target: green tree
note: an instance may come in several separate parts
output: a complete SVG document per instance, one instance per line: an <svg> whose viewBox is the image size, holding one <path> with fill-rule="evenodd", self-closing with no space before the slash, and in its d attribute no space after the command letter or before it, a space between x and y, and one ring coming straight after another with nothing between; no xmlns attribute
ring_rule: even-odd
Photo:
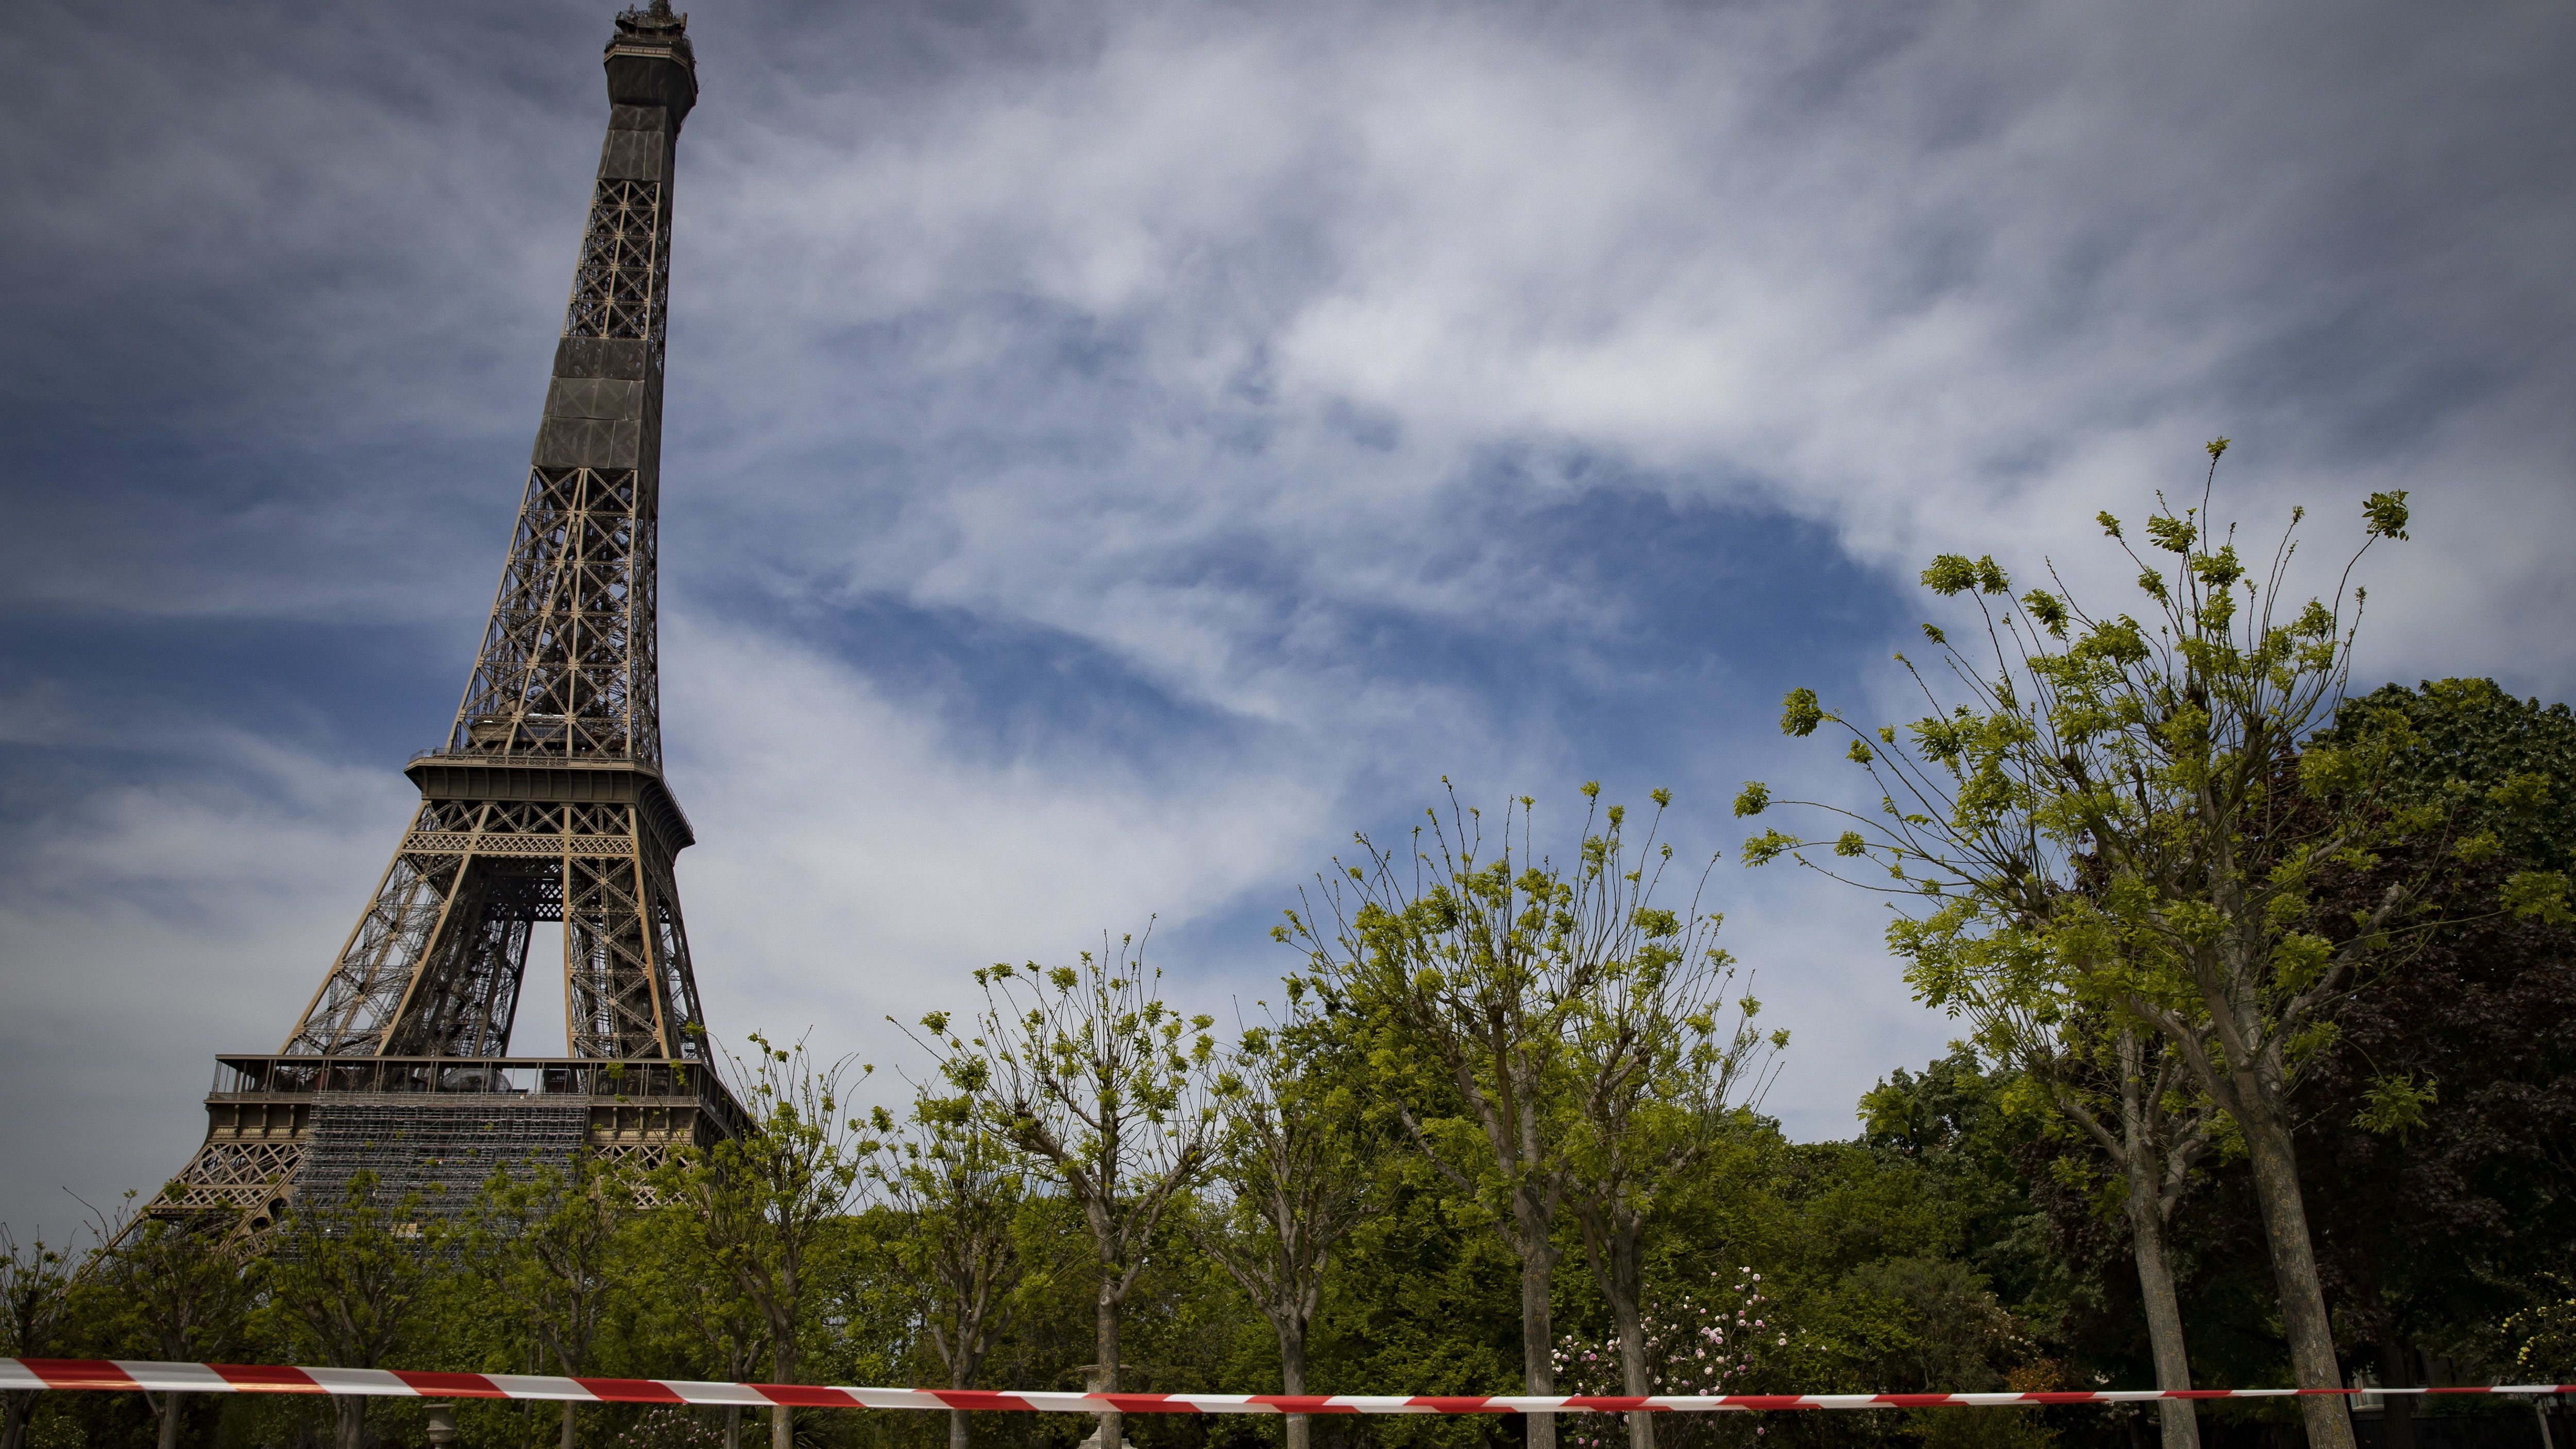
<svg viewBox="0 0 2576 1449"><path fill-rule="evenodd" d="M2561 1275L2551 1273L2543 1278L2550 1291L2540 1302L2504 1320L2503 1331L2514 1347L2513 1369L2518 1383L2576 1383L2576 1283Z"/></svg>
<svg viewBox="0 0 2576 1449"><path fill-rule="evenodd" d="M1222 1200L1200 1217L1184 1219L1198 1245L1240 1286L1277 1336L1283 1393L1306 1394L1307 1346L1333 1252L1365 1212L1381 1146L1357 1100L1343 1040L1303 980L1285 980L1285 1006L1267 1024L1243 1029L1226 1063L1231 1080L1218 1098L1225 1123L1213 1160L1213 1179L1224 1188ZM1290 1414L1285 1427L1288 1449L1308 1449L1309 1415Z"/></svg>
<svg viewBox="0 0 2576 1449"><path fill-rule="evenodd" d="M2013 1387L2009 1371L2036 1354L2019 1321L2004 1308L1981 1275L1951 1258L1890 1258L1860 1267L1849 1278L1851 1289L1887 1308L1901 1329L1882 1349L1878 1367L1881 1383L1904 1384L1917 1391L1992 1392ZM2054 1440L2031 1411L1930 1409L1908 1415L1927 1449L2043 1449Z"/></svg>
<svg viewBox="0 0 2576 1449"><path fill-rule="evenodd" d="M427 1302L443 1266L444 1224L423 1210L419 1198L408 1195L389 1207L379 1200L377 1175L363 1170L352 1176L338 1200L299 1200L269 1242L267 1319L298 1354L310 1353L332 1367L381 1368L415 1341ZM367 1399L346 1395L333 1398L338 1449L362 1449Z"/></svg>
<svg viewBox="0 0 2576 1449"><path fill-rule="evenodd" d="M1926 625L1954 683L1945 691L1908 663L1932 708L1906 731L1860 729L1825 711L1811 689L1791 692L1782 724L1792 736L1836 724L1880 795L1879 811L1840 811L1849 828L1822 840L1769 831L1746 843L1748 864L1788 855L1836 877L1866 861L1887 872L1875 887L1925 904L1889 932L1920 994L1945 1005L1999 961L2047 958L2090 994L2160 1033L2243 1139L2257 1190L2295 1376L2301 1388L2336 1388L2341 1378L2297 1168L2290 1094L2297 1071L2331 1031L2324 1014L2357 970L2382 957L2418 902L2408 882L2393 882L2340 943L2301 928L2319 874L2443 827L2438 807L2392 808L2377 786L2398 737L2382 731L2348 744L2301 747L2330 722L2345 693L2362 595L2344 590L2354 563L2376 540L2405 536L2404 494L2374 494L2364 508L2365 534L2329 601L2294 602L2288 573L2298 512L2265 569L2251 568L2209 510L2220 439L2197 507L2159 507L2144 531L2169 564L2138 555L2111 514L2100 522L2136 567L2149 623L2127 614L2096 616L2061 592L2031 590L2014 603L2007 574L1990 559L1941 556L1923 576L1936 595L1973 600L1985 627L1965 645ZM2352 1426L2338 1399L2302 1400L2316 1449L2351 1449ZM2521 878L2513 895L2524 908L2561 910L2564 883ZM1752 784L1738 801L1739 814L1761 812L1770 792Z"/></svg>
<svg viewBox="0 0 2576 1449"><path fill-rule="evenodd" d="M144 1347L149 1357L167 1362L218 1362L230 1359L245 1338L258 1285L252 1239L235 1231L236 1222L222 1218L206 1221L149 1218L101 1229L100 1240L110 1245L93 1260L86 1276L110 1301L114 1335ZM155 1417L158 1449L176 1449L188 1396L165 1393L146 1396Z"/></svg>
<svg viewBox="0 0 2576 1449"><path fill-rule="evenodd" d="M761 1307L741 1286L747 1275L736 1271L728 1260L741 1249L723 1231L710 1232L710 1219L685 1201L663 1202L639 1210L625 1223L618 1260L625 1277L636 1287L637 1316L631 1327L656 1362L688 1362L701 1366L697 1376L731 1384L751 1379L770 1344L769 1320ZM729 1404L723 1412L724 1449L740 1449L742 1405ZM664 1182L677 1170L665 1168L649 1181Z"/></svg>
<svg viewBox="0 0 2576 1449"><path fill-rule="evenodd" d="M36 1358L61 1356L63 1331L69 1326L74 1263L67 1251L36 1238L22 1244L6 1223L0 1223L0 1357ZM14 1390L0 1395L0 1449L21 1449L39 1390Z"/></svg>
<svg viewBox="0 0 2576 1449"><path fill-rule="evenodd" d="M514 1176L507 1168L495 1171L470 1213L465 1238L466 1255L481 1278L524 1318L532 1335L562 1375L577 1377L593 1372L593 1352L608 1305L621 1224L630 1202L626 1185L585 1152L561 1167L535 1162ZM576 1438L575 1404L567 1399L560 1407L560 1449L574 1449Z"/></svg>
<svg viewBox="0 0 2576 1449"><path fill-rule="evenodd" d="M2170 1242L2173 1218L2194 1169L2210 1154L2215 1114L2207 1098L2188 1088L2183 1057L2117 1004L2103 1004L2082 972L2070 972L2038 932L2006 929L1942 941L1940 1004L1953 1016L1968 1019L1978 1048L2017 1069L2025 1097L2059 1116L2110 1163L2117 1177L2158 1387L2190 1389L2191 1370ZM2197 1449L2198 1418L2189 1400L2163 1400L2157 1409L2164 1449Z"/></svg>
<svg viewBox="0 0 2576 1449"><path fill-rule="evenodd" d="M2309 929L2332 937L2392 879L2417 879L2437 925L2382 971L2362 980L2334 1012L2335 1037L2301 1075L2300 1160L2319 1219L2322 1267L2345 1333L2376 1357L2380 1381L2396 1387L2420 1382L2416 1346L2457 1358L2486 1358L2489 1327L2521 1307L2576 1239L2569 1155L2556 1145L2576 1136L2576 928L2494 911L2501 884L2524 871L2564 872L2576 847L2576 720L2566 707L2513 698L2487 680L2457 679L2383 688L2348 705L2330 743L2402 720L2405 740L2385 771L2391 796L2454 811L2454 833L2481 844L2426 861L2419 849L2389 850L2378 863L2320 886ZM2392 1449L2412 1449L2410 1397L2392 1396L2382 1423Z"/></svg>
<svg viewBox="0 0 2576 1449"><path fill-rule="evenodd" d="M1593 805L1571 862L1561 864L1534 847L1534 801L1524 796L1506 809L1489 859L1481 814L1450 798L1447 816L1433 809L1401 855L1359 836L1360 864L1342 862L1275 934L1307 949L1313 979L1369 1024L1372 1068L1394 1099L1397 1118L1420 1154L1463 1196L1480 1204L1520 1266L1525 1393L1553 1393L1552 1278L1564 1251L1555 1233L1575 1168L1576 1138L1584 1133L1577 1043L1611 983L1645 952L1665 953L1684 928L1675 913L1654 909L1644 877L1632 876L1623 838L1624 809L1599 807L1597 783L1584 788ZM1555 1449L1555 1416L1539 1414L1528 1419L1531 1449ZM1434 1115L1435 1101L1463 1115Z"/></svg>
<svg viewBox="0 0 2576 1449"><path fill-rule="evenodd" d="M2324 742L2347 747L2390 735L2398 742L2386 761L2384 789L2392 803L2452 805L2467 812L2466 835L2494 834L2495 855L2524 869L2561 876L2576 865L2576 717L2567 704L2518 699L2487 679L2444 679L2409 688L2392 683L2346 704ZM2467 853L2483 856L2482 844Z"/></svg>
<svg viewBox="0 0 2576 1449"><path fill-rule="evenodd" d="M734 1064L752 1126L742 1136L681 1154L648 1177L654 1196L696 1214L710 1258L730 1279L734 1293L760 1313L776 1382L797 1383L813 1272L818 1254L858 1193L867 1157L876 1149L859 1120L844 1115L849 1058L817 1065L802 1044L782 1049L753 1032L751 1062ZM793 1449L792 1409L778 1404L770 1409L772 1449Z"/></svg>
<svg viewBox="0 0 2576 1449"><path fill-rule="evenodd" d="M1310 1372L1318 1381L1362 1392L1486 1395L1508 1381L1520 1361L1520 1265L1490 1224L1484 1203L1456 1191L1419 1153L1409 1150L1390 1155L1371 1210L1346 1237L1327 1282L1309 1346ZM1507 1427L1480 1416L1399 1416L1366 1421L1366 1437L1376 1443L1413 1449L1432 1444L1449 1449L1500 1442ZM1344 1444L1340 1423L1325 1419L1317 1441Z"/></svg>
<svg viewBox="0 0 2576 1449"><path fill-rule="evenodd" d="M881 1153L869 1168L883 1202L901 1216L900 1228L887 1246L916 1287L920 1320L952 1388L972 1389L999 1335L1008 1325L1014 1294L1025 1272L1012 1229L1028 1194L1025 1169L1018 1155L977 1112L973 1097L917 1092L908 1129L898 1137L896 1123L883 1108L875 1109L874 1125L883 1140ZM967 1411L951 1409L948 1427L950 1449L965 1449L970 1437Z"/></svg>
<svg viewBox="0 0 2576 1449"><path fill-rule="evenodd" d="M1651 825L1632 858L1623 835L1623 810L1613 805L1607 832L1586 842L1586 868L1598 857L1599 902L1583 910L1610 927L1591 949L1600 966L1573 1002L1566 1055L1573 1119L1566 1156L1567 1204L1617 1333L1624 1394L1655 1393L1646 1314L1647 1230L1674 1191L1684 1188L1768 1083L1770 1056L1789 1044L1786 1030L1762 1034L1752 1024L1761 1007L1749 992L1726 1002L1736 973L1732 957L1714 943L1722 917L1701 913L1696 895L1684 913L1651 903L1673 854ZM1626 1416L1631 1449L1654 1449L1656 1416L1639 1410ZM1670 796L1657 790L1657 825Z"/></svg>
<svg viewBox="0 0 2576 1449"><path fill-rule="evenodd" d="M1159 997L1161 971L1146 966L1140 941L1122 936L1113 949L1081 953L1079 966L995 965L973 973L987 1003L968 1038L952 1033L945 1013L925 1016L921 1026L946 1047L942 1070L953 1087L977 1098L997 1132L1051 1175L1081 1211L1099 1272L1092 1314L1096 1357L1089 1378L1092 1392L1119 1390L1121 1316L1159 1226L1206 1170L1219 1127L1212 1096L1215 1044L1206 1015L1184 1018ZM1122 1415L1102 1412L1099 1442L1106 1449L1122 1444Z"/></svg>

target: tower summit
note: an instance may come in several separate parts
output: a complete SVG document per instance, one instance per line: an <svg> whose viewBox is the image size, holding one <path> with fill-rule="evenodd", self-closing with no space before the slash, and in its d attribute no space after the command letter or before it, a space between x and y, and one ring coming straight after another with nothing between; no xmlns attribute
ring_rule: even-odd
<svg viewBox="0 0 2576 1449"><path fill-rule="evenodd" d="M299 1191L334 1190L362 1167L396 1190L440 1184L458 1208L499 1162L565 1156L580 1147L622 1156L731 1134L741 1115L713 1073L676 890L673 861L694 837L662 774L656 657L656 544L672 196L677 139L698 93L687 19L657 1L619 14L604 53L610 117L518 518L483 640L446 742L406 768L422 799L369 903L276 1055L220 1058L206 1142L155 1210L167 1213L224 1208L271 1216ZM534 925L561 922L567 1039L560 1059L507 1055Z"/></svg>

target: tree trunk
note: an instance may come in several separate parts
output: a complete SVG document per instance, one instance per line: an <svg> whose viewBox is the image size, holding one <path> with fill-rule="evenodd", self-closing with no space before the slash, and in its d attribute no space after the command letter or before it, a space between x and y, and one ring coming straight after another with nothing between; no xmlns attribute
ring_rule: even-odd
<svg viewBox="0 0 2576 1449"><path fill-rule="evenodd" d="M2239 1073L2239 1122L2250 1158L2296 1383L2298 1388L2336 1390L2344 1387L2322 1291L2289 1131L2252 1071ZM2311 1449L2357 1449L2348 1406L2341 1393L2302 1395L2300 1403Z"/></svg>
<svg viewBox="0 0 2576 1449"><path fill-rule="evenodd" d="M35 1391L11 1393L0 1397L0 1449L22 1449L27 1421L32 1412Z"/></svg>
<svg viewBox="0 0 2576 1449"><path fill-rule="evenodd" d="M1295 1310L1291 1309L1292 1322L1277 1329L1280 1342L1283 1394L1293 1396L1306 1394L1304 1324L1292 1321ZM1310 1415L1300 1413L1287 1416L1285 1449L1309 1449Z"/></svg>
<svg viewBox="0 0 2576 1449"><path fill-rule="evenodd" d="M561 1404L560 1420L559 1449L576 1449L575 1403L567 1399ZM163 1449L171 1449L170 1445Z"/></svg>
<svg viewBox="0 0 2576 1449"><path fill-rule="evenodd" d="M1096 1349L1098 1359L1093 1376L1092 1393L1116 1393L1119 1389L1119 1304L1109 1268L1104 1265L1102 1282L1096 1302ZM1099 1449L1123 1449L1123 1416L1112 1408L1099 1414Z"/></svg>
<svg viewBox="0 0 2576 1449"><path fill-rule="evenodd" d="M741 1449L741 1434L742 1406L738 1404L728 1404L725 1409L723 1440L725 1449Z"/></svg>
<svg viewBox="0 0 2576 1449"><path fill-rule="evenodd" d="M971 1347L981 1339L981 1324L979 1318L971 1328L962 1324L956 1340L957 1351L953 1357L947 1353L949 1341L943 1337L935 1324L932 1329L934 1346L939 1348L949 1371L951 1389L969 1390L980 1367L980 1354ZM950 1449L968 1449L970 1434L967 1410L950 1409L948 1426Z"/></svg>
<svg viewBox="0 0 2576 1449"><path fill-rule="evenodd" d="M1522 1293L1525 1393L1536 1397L1553 1394L1551 1299L1551 1270L1556 1254L1548 1243L1544 1230L1532 1237L1524 1227L1524 1240L1532 1249L1523 1255ZM1543 1413L1526 1414L1527 1449L1556 1449L1555 1415Z"/></svg>
<svg viewBox="0 0 2576 1449"><path fill-rule="evenodd" d="M781 1384L795 1383L798 1370L797 1354L792 1325L782 1333L773 1324L773 1331L777 1336L772 1352L775 1371ZM793 1449L792 1409L787 1404L774 1404L770 1411L771 1441L772 1449Z"/></svg>
<svg viewBox="0 0 2576 1449"><path fill-rule="evenodd" d="M2152 1144L2140 1142L2133 1131L2125 1157L2128 1186L2127 1210L2158 1389L2186 1390L2192 1387L2186 1344L2153 1167L2142 1148L2151 1150ZM2167 1398L2158 1402L2163 1449L2198 1449L2199 1440L2194 1402Z"/></svg>
<svg viewBox="0 0 2576 1449"><path fill-rule="evenodd" d="M2416 1437L2412 1420L2415 1395L2389 1395L2382 1398L2383 1449L2416 1449ZM2389 1387L2411 1387L2414 1378L2406 1352L2397 1337L2394 1324L2383 1308L2378 1343L2382 1383Z"/></svg>
<svg viewBox="0 0 2576 1449"><path fill-rule="evenodd" d="M157 1419L156 1431L156 1449L177 1449L181 1424L181 1411L184 1400L182 1395L175 1393L165 1393L158 1396L158 1401L152 1405Z"/></svg>
<svg viewBox="0 0 2576 1449"><path fill-rule="evenodd" d="M365 1402L363 1398L352 1396L340 1396L333 1401L337 1417L336 1430L337 1449L363 1449L363 1435Z"/></svg>
<svg viewBox="0 0 2576 1449"><path fill-rule="evenodd" d="M1614 1321L1620 1355L1623 1394L1642 1397L1653 1392L1642 1313L1641 1223L1622 1224L1615 1214L1605 1214L1593 1236L1600 1241L1595 1251L1597 1276ZM1641 1409L1626 1414L1631 1449L1654 1449L1653 1415Z"/></svg>

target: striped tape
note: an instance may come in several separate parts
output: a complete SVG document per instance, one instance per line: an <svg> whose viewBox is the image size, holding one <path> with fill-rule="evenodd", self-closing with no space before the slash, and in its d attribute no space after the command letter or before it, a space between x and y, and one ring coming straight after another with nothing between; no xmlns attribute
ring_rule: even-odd
<svg viewBox="0 0 2576 1449"><path fill-rule="evenodd" d="M2034 1392L1661 1396L1329 1396L1095 1393L874 1388L478 1374L312 1367L0 1358L0 1390L107 1390L206 1393L270 1393L767 1407L1068 1412L1290 1414L1487 1414L1654 1411L1669 1412L1756 1411L2119 1403L2172 1399L2274 1398L2307 1395L2576 1395L2576 1384L2350 1389L2226 1389Z"/></svg>

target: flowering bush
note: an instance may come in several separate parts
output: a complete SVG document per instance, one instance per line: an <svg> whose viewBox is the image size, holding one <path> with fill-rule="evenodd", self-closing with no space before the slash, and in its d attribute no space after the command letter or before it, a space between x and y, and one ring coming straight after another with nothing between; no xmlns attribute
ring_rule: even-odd
<svg viewBox="0 0 2576 1449"><path fill-rule="evenodd" d="M1749 1383L1767 1355L1789 1345L1789 1331L1772 1317L1759 1273L1745 1266L1732 1277L1714 1271L1701 1287L1659 1296L1649 1303L1643 1322L1651 1393L1666 1395L1714 1396L1751 1391ZM1614 1396L1626 1393L1616 1338L1598 1343L1571 1335L1559 1341L1554 1356L1560 1393ZM1559 1439L1571 1449L1611 1449L1626 1442L1626 1427L1617 1416L1587 1415L1560 1420ZM1658 1420L1658 1442L1684 1444L1714 1440L1719 1415L1689 1414Z"/></svg>
<svg viewBox="0 0 2576 1449"><path fill-rule="evenodd" d="M712 1423L688 1410L674 1407L657 1407L647 1412L613 1442L616 1449L714 1449L722 1443L722 1436Z"/></svg>

